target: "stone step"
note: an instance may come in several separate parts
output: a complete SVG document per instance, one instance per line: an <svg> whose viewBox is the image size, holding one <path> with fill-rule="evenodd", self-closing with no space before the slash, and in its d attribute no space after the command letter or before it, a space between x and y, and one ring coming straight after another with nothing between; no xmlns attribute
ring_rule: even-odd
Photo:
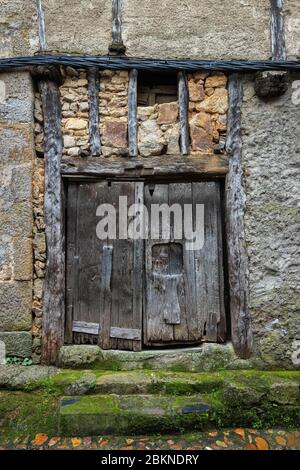
<svg viewBox="0 0 300 470"><path fill-rule="evenodd" d="M145 394L191 395L201 393L210 392L222 388L224 379L222 374L216 373L208 375L202 373L198 374L164 372L139 371L106 373L100 374L89 371L83 373L64 386L64 393L71 396L90 394L99 394L103 395L110 394L124 395Z"/></svg>
<svg viewBox="0 0 300 470"><path fill-rule="evenodd" d="M212 407L205 396L198 395L189 397L185 396L135 395L111 395L64 396L60 402L60 434L67 436L79 436L109 434L138 434L164 432L199 429L204 429L209 423Z"/></svg>

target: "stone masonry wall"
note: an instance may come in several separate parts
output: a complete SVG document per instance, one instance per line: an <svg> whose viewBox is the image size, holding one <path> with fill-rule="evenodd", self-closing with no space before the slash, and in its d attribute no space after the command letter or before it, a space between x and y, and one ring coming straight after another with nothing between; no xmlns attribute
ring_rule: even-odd
<svg viewBox="0 0 300 470"><path fill-rule="evenodd" d="M127 105L128 99L128 71L118 71L104 70L100 72L100 91L99 98L100 106L99 111L100 115L100 133L102 149L102 153L104 157L109 157L114 155L121 156L128 156L127 146L128 147L127 131L128 121L127 117L128 113L128 109Z"/></svg>
<svg viewBox="0 0 300 470"><path fill-rule="evenodd" d="M32 356L32 319L33 243L32 237L33 229L32 179L34 156L33 119L33 107L34 97L30 75L24 71L16 73L4 73L0 74L0 192L0 340L6 344L6 352L10 355L22 357Z"/></svg>
<svg viewBox="0 0 300 470"><path fill-rule="evenodd" d="M225 143L225 138L227 122L228 98L227 87L227 77L223 74L211 74L204 72L198 72L188 75L189 99L189 117L191 144L191 154L208 153L213 153L215 145L219 144L221 139Z"/></svg>
<svg viewBox="0 0 300 470"><path fill-rule="evenodd" d="M144 157L166 154L176 155L180 154L179 142L180 134L180 126L178 120L178 102L169 102L171 103L156 104L153 106L138 106L138 144L139 154Z"/></svg>
<svg viewBox="0 0 300 470"><path fill-rule="evenodd" d="M89 153L89 132L88 128L89 124L88 84L86 71L73 69L73 76L66 76L63 84L60 88L62 112L62 125L64 137L64 154L75 157L78 156L87 156Z"/></svg>
<svg viewBox="0 0 300 470"><path fill-rule="evenodd" d="M243 161L246 183L247 208L245 221L246 225L246 240L250 265L250 308L254 329L255 355L263 360L270 367L298 367L292 361L292 354L295 347L295 340L300 338L300 177L299 155L300 115L299 97L292 88L292 83L300 78L299 74L291 77L288 92L278 99L261 100L255 95L252 80L245 80L244 89L244 101L242 111L243 139Z"/></svg>

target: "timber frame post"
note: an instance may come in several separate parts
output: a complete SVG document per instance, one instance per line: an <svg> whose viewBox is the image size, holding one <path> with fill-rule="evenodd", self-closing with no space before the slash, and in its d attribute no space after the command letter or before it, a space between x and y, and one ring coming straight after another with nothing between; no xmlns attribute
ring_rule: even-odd
<svg viewBox="0 0 300 470"><path fill-rule="evenodd" d="M230 298L231 330L233 347L239 357L245 359L249 358L252 352L253 342L251 320L248 303L249 297L248 263L248 259L245 241L245 234L244 219L246 200L244 185L244 178L242 166L241 109L243 94L243 88L241 78L237 73L230 76L228 85L229 95L228 128L227 149L229 156L229 169L226 181L226 220L228 255L228 267Z"/></svg>
<svg viewBox="0 0 300 470"><path fill-rule="evenodd" d="M47 259L44 289L44 311L42 329L42 362L46 364L55 364L60 347L64 344L65 298L65 241L64 218L64 201L63 184L60 171L63 148L63 140L61 128L61 112L59 88L59 74L53 69L42 69L39 84L42 102L44 118L45 171L45 200L44 204L46 233Z"/></svg>

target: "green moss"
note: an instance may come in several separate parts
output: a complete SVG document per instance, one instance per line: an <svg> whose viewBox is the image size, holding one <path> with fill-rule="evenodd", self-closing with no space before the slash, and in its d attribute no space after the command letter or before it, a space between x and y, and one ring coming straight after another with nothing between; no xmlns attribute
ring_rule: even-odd
<svg viewBox="0 0 300 470"><path fill-rule="evenodd" d="M59 413L59 400L57 396L50 395L46 393L3 392L0 392L0 417L1 425L0 436L1 442L14 439L16 437L24 438L27 437L32 438L38 433L45 433L49 435L57 435L58 431Z"/></svg>

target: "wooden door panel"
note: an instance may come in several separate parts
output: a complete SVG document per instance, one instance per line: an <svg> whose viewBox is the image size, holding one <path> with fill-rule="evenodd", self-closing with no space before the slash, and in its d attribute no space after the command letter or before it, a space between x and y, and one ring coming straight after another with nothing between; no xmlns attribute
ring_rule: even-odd
<svg viewBox="0 0 300 470"><path fill-rule="evenodd" d="M192 205L194 216L196 212L196 204L204 204L204 247L193 250L187 249L186 239L187 235L183 233L183 239L175 239L174 220L171 219L170 236L166 237L160 228L161 240L151 240L150 236L146 243L146 280L144 338L145 344L152 345L179 343L195 343L203 340L214 341L225 339L225 326L222 243L220 187L218 182L205 182L201 183L176 183L157 185L145 188L145 202L149 212L152 204L179 204L183 216L186 203ZM181 256L178 255L178 247L181 247Z"/></svg>
<svg viewBox="0 0 300 470"><path fill-rule="evenodd" d="M127 196L128 206L136 202L138 198L143 199L143 184L131 182L90 182L86 183L71 183L69 187L68 209L67 258L67 319L68 343L73 338L77 338L77 343L96 339L91 332L99 332L99 345L106 350L110 348L136 350L141 349L142 335L142 291L143 275L142 271L143 255L143 242L139 240L124 239L126 240L112 239L100 240L96 233L96 226L100 219L96 215L97 208L101 204L108 203L114 205L116 212L116 221L117 235L119 231L118 213L119 201L119 196Z"/></svg>

